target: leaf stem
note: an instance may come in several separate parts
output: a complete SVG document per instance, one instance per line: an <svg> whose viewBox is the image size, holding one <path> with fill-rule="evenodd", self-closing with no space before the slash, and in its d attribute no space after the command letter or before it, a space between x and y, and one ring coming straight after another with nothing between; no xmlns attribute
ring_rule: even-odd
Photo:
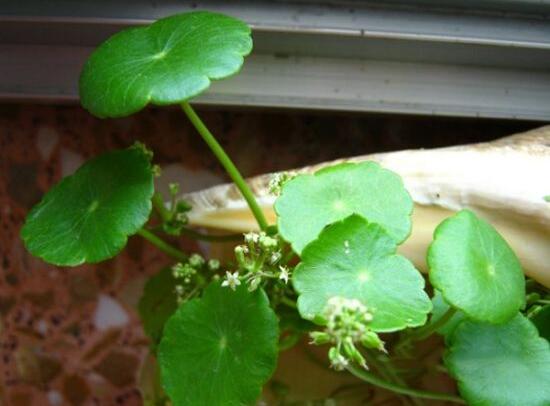
<svg viewBox="0 0 550 406"><path fill-rule="evenodd" d="M422 340L428 337L436 331L443 326L453 317L457 310L453 307L449 307L449 309L440 317L436 321L429 324L414 331L412 335L412 339L417 341Z"/></svg>
<svg viewBox="0 0 550 406"><path fill-rule="evenodd" d="M284 296L280 298L280 302L291 308L296 309L297 309L297 305L296 302L285 296Z"/></svg>
<svg viewBox="0 0 550 406"><path fill-rule="evenodd" d="M212 242L230 242L239 241L243 239L243 235L239 233L237 234L227 234L225 235L221 234L215 235L202 233L192 229L185 227L181 229L181 233L193 239L198 240Z"/></svg>
<svg viewBox="0 0 550 406"><path fill-rule="evenodd" d="M192 108L189 103L185 102L181 104L183 110L216 157L225 169L228 174L240 191L247 203L261 229L264 230L269 226L264 214L250 188L234 164L218 142Z"/></svg>
<svg viewBox="0 0 550 406"><path fill-rule="evenodd" d="M379 361L376 355L372 354L368 351L364 354L368 364L372 364L375 368L383 378L393 384L397 384L406 387L405 383L399 376L391 364L387 364L382 361ZM416 406L423 406L423 402L419 399L412 397L403 397L403 402L408 405L412 404Z"/></svg>
<svg viewBox="0 0 550 406"><path fill-rule="evenodd" d="M162 196L159 192L155 192L153 196L152 201L153 206L160 217L163 221L167 221L171 219L171 215L170 210L167 209L164 203Z"/></svg>
<svg viewBox="0 0 550 406"><path fill-rule="evenodd" d="M375 386L397 393L413 397L436 400L448 401L462 404L466 402L459 397L454 395L413 389L394 384L384 380L360 368L353 365L346 367L350 373L362 380Z"/></svg>
<svg viewBox="0 0 550 406"><path fill-rule="evenodd" d="M440 317L434 322L432 322L412 332L407 336L400 342L395 346L395 350L399 350L405 347L413 341L419 341L424 339L428 337L439 329L443 326L454 316L457 311L454 307L449 307L449 309Z"/></svg>
<svg viewBox="0 0 550 406"><path fill-rule="evenodd" d="M185 261L188 259L187 255L178 249L174 247L153 233L143 228L136 233L148 241L162 251L168 255L179 261Z"/></svg>

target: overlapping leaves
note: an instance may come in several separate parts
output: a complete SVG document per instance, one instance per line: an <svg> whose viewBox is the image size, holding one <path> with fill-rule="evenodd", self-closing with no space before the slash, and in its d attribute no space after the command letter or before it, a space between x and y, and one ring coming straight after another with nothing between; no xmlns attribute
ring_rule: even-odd
<svg viewBox="0 0 550 406"><path fill-rule="evenodd" d="M275 202L275 210L277 214L279 231L282 237L289 242L297 253L301 253L306 245L317 238L322 229L329 224L341 220L355 213L361 215L370 222L377 223L386 230L389 236L399 243L405 240L410 233L411 225L410 217L413 206L412 200L398 175L381 167L375 162L364 162L357 164L349 163L341 164L320 170L313 175L300 175L284 184L281 196Z"/></svg>
<svg viewBox="0 0 550 406"><path fill-rule="evenodd" d="M431 303L424 290L424 279L409 261L403 257L395 254L397 246L393 238L380 226L374 223L369 223L359 215L351 215L345 219L328 226L322 231L318 238L307 246L302 253L302 261L295 270L293 280L294 286L299 293L298 306L301 315L307 319L314 319L320 315L331 297L337 296L360 300L374 316L370 328L375 331L385 332L423 325L431 308Z"/></svg>
<svg viewBox="0 0 550 406"><path fill-rule="evenodd" d="M177 296L175 292L175 287L177 283L177 279L173 275L172 269L167 267L163 269L158 273L150 278L145 285L143 294L139 302L138 308L143 327L146 333L152 340L154 345L158 344L162 336L162 332L165 324L168 319L176 310L178 306Z"/></svg>

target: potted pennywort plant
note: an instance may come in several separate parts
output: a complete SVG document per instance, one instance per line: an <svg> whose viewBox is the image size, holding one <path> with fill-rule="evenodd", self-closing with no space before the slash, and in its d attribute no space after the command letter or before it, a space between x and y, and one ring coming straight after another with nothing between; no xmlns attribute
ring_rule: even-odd
<svg viewBox="0 0 550 406"><path fill-rule="evenodd" d="M139 307L144 327L152 342L151 351L158 360L163 391L144 403L159 405L255 405L276 367L279 353L309 335L312 345L325 347L330 366L338 371L347 371L368 384L398 393L405 402L420 405L427 400L478 405L550 406L550 346L526 315L526 282L517 256L493 227L466 209L440 223L428 252L429 285L408 259L396 253L397 248L410 234L413 203L399 176L373 162L337 164L310 175L284 174L273 179L272 190L279 195L275 203L276 224L269 224L249 186L188 101L208 88L211 81L223 79L238 72L252 48L250 27L235 18L207 12L196 12L164 18L148 26L123 30L99 46L84 66L80 82L81 104L96 117L126 117L150 105L179 105L221 163L250 207L260 231L246 233L234 250L235 258L230 262L184 253L164 240L162 235L199 234L185 226L190 204L177 198L177 185L171 185L172 201L168 206L154 189L154 178L160 170L153 163L153 153L139 143L127 149L105 153L89 161L50 190L28 215L21 235L29 252L45 261L65 267L103 261L120 253L130 235L138 234L174 259L174 265L159 272L147 285ZM415 359L415 345L436 332L445 336L446 350L443 362L447 372L457 381L459 394L418 390L409 385L406 372L396 367L401 359ZM540 302L547 291L540 290L537 297Z"/></svg>

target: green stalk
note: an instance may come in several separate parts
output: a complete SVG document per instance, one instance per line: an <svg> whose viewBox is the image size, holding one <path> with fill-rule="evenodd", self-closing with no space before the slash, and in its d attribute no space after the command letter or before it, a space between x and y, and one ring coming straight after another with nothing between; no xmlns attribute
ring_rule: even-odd
<svg viewBox="0 0 550 406"><path fill-rule="evenodd" d="M456 396L448 394L413 389L394 384L377 377L366 371L358 367L352 365L347 367L348 371L358 378L370 384L400 394L418 398L447 401L453 402L461 404L465 404L465 401Z"/></svg>
<svg viewBox="0 0 550 406"><path fill-rule="evenodd" d="M170 210L167 209L165 205L161 194L157 192L153 194L152 202L153 206L160 217L164 222L170 220L172 215L171 214Z"/></svg>
<svg viewBox="0 0 550 406"><path fill-rule="evenodd" d="M398 351L403 348L408 344L413 341L419 341L427 338L443 326L454 316L457 310L453 307L449 307L449 309L439 318L434 322L429 324L414 331L395 346L395 350Z"/></svg>
<svg viewBox="0 0 550 406"><path fill-rule="evenodd" d="M169 244L151 232L147 230L142 228L136 233L148 241L162 251L168 255L179 261L183 262L188 259L187 255L178 249Z"/></svg>
<svg viewBox="0 0 550 406"><path fill-rule="evenodd" d="M435 322L431 323L426 326L420 328L414 332L411 336L413 340L417 341L422 340L428 337L439 329L443 326L453 317L457 310L453 307L449 307L449 309L439 318Z"/></svg>
<svg viewBox="0 0 550 406"><path fill-rule="evenodd" d="M372 355L368 352L367 352L364 354L368 364L373 365L382 377L387 381L393 384L397 384L406 387L405 383L394 370L391 364L387 366L383 361L379 361L373 353ZM405 404L409 405L412 404L416 406L423 406L424 404L421 400L413 397L403 397L402 400Z"/></svg>
<svg viewBox="0 0 550 406"><path fill-rule="evenodd" d="M189 103L185 102L181 104L183 110L216 157L225 169L228 174L240 191L252 212L259 226L262 230L266 230L268 224L263 212L256 200L248 185L234 164L218 142L192 108Z"/></svg>
<svg viewBox="0 0 550 406"><path fill-rule="evenodd" d="M233 242L240 241L244 238L242 234L230 234L222 235L224 234L217 235L205 234L189 228L181 228L181 233L192 239L201 241L214 242Z"/></svg>

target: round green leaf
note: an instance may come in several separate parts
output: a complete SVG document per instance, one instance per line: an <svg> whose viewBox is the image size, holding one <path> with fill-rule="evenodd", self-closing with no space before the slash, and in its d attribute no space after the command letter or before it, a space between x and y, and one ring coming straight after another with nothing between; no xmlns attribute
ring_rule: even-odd
<svg viewBox="0 0 550 406"><path fill-rule="evenodd" d="M423 325L431 308L431 302L424 290L424 279L409 261L403 257L395 254L397 246L394 240L377 224L368 222L359 215L352 215L325 228L321 233L318 239L312 242L303 250L301 263L296 267L293 277L294 288L299 292L298 308L303 318L316 319L322 312L330 298L336 296L360 300L374 316L370 326L374 331L387 332Z"/></svg>
<svg viewBox="0 0 550 406"><path fill-rule="evenodd" d="M95 263L109 258L115 255L125 246L128 236L137 232L147 222L151 209L151 200L153 193L153 174L149 159L138 147L106 153L87 162L72 175L64 178L45 195L41 202L31 210L21 231L21 236L27 248L33 255L53 264L67 266L74 266L84 263Z"/></svg>
<svg viewBox="0 0 550 406"><path fill-rule="evenodd" d="M172 268L165 268L151 277L145 285L143 293L138 305L138 309L145 333L150 337L155 345L160 341L165 323L168 319L176 310L178 306L177 296L175 292L175 288L177 281L173 276Z"/></svg>
<svg viewBox="0 0 550 406"><path fill-rule="evenodd" d="M278 323L276 315L270 307L266 294L260 289L250 293L243 284L234 291L214 282L205 291L201 299L195 299L183 304L167 322L159 348L159 360L164 388L175 406L191 405L232 406L252 404L259 397L262 387L275 370L278 351Z"/></svg>
<svg viewBox="0 0 550 406"><path fill-rule="evenodd" d="M506 323L498 325L482 323L465 320L455 329L450 339L451 344L445 356L445 363L451 374L458 382L460 392L469 405L482 406L508 406L512 405L531 406L548 406L550 402L550 347L547 341L539 337L538 332L534 325L521 314L517 315Z"/></svg>
<svg viewBox="0 0 550 406"><path fill-rule="evenodd" d="M410 217L413 207L412 199L404 187L401 178L396 174L382 168L375 162L363 162L358 164L346 163L323 169L312 175L300 175L284 184L281 195L275 203L275 210L277 214L279 231L282 237L288 241L296 252L300 253L307 244L315 239L326 225L343 219L354 213L360 214L369 221L380 224L397 243L403 242L412 230Z"/></svg>
<svg viewBox="0 0 550 406"><path fill-rule="evenodd" d="M222 79L238 72L243 63L243 57L249 54L252 48L250 29L244 22L224 15L207 12L194 12L161 19L148 26L128 29L114 35L96 49L86 63L83 69L80 80L80 93L82 105L93 114L99 117L117 117L129 115L140 110L150 103L157 105L164 105L180 103L199 94L208 88L211 80Z"/></svg>
<svg viewBox="0 0 550 406"><path fill-rule="evenodd" d="M427 261L430 269L430 280L433 286L441 292L446 302L461 310L471 319L496 323L502 323L512 318L525 303L525 279L518 259L510 247L493 227L468 210L463 210L444 221L436 228L433 241L428 251Z"/></svg>

